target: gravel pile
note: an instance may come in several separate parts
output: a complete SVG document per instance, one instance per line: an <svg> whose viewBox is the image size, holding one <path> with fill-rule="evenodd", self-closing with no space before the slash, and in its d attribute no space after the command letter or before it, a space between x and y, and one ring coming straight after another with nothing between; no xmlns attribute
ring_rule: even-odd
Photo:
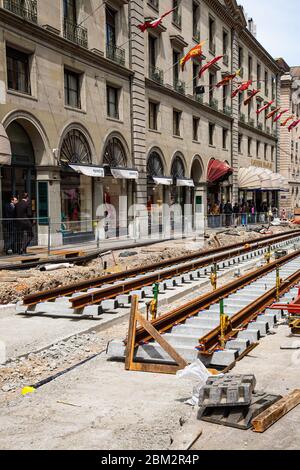
<svg viewBox="0 0 300 470"><path fill-rule="evenodd" d="M108 339L98 335L95 332L71 336L68 340L58 342L49 348L45 350L35 353L30 353L28 356L19 358L4 365L0 366L0 392L10 392L22 389L24 386L33 385L39 381L57 373L87 358L105 350Z"/></svg>

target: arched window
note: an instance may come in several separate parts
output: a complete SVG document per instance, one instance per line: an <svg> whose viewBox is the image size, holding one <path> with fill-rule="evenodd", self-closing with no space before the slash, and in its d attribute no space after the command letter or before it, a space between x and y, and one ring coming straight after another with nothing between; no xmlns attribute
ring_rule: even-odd
<svg viewBox="0 0 300 470"><path fill-rule="evenodd" d="M115 137L111 137L108 142L105 148L103 160L103 164L107 164L112 168L125 168L127 165L127 160L125 151L123 146L120 140Z"/></svg>
<svg viewBox="0 0 300 470"><path fill-rule="evenodd" d="M162 160L158 152L154 151L152 151L148 159L147 166L147 172L149 176L154 177L160 177L164 176L164 168Z"/></svg>
<svg viewBox="0 0 300 470"><path fill-rule="evenodd" d="M171 174L173 178L178 178L178 179L186 177L185 176L185 170L183 162L180 156L176 156L174 159L173 164L172 162Z"/></svg>
<svg viewBox="0 0 300 470"><path fill-rule="evenodd" d="M24 129L20 124L16 122L12 122L8 127L6 131L11 145L12 157L12 165L18 166L35 166L35 159L33 147L30 139L28 135Z"/></svg>
<svg viewBox="0 0 300 470"><path fill-rule="evenodd" d="M88 165L92 164L92 158L90 148L88 143L84 135L77 129L73 129L67 133L63 140L60 152L60 161L63 163L67 163Z"/></svg>

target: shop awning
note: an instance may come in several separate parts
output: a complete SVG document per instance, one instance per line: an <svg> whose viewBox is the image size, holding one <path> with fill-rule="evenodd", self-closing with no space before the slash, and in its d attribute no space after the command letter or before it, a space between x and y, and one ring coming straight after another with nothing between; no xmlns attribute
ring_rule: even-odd
<svg viewBox="0 0 300 470"><path fill-rule="evenodd" d="M250 166L251 167L245 168L241 168L238 173L238 183L239 189L252 191L256 190L265 191L280 191L278 190L286 191L287 185L286 179L279 174L267 169Z"/></svg>
<svg viewBox="0 0 300 470"><path fill-rule="evenodd" d="M261 189L261 181L259 169L251 166L247 168L240 168L238 174L238 185L240 189L249 190L257 190Z"/></svg>
<svg viewBox="0 0 300 470"><path fill-rule="evenodd" d="M176 186L179 187L194 187L195 185L194 186L194 181L190 179L179 179L179 177L176 181Z"/></svg>
<svg viewBox="0 0 300 470"><path fill-rule="evenodd" d="M102 167L92 166L78 165L74 165L73 164L69 165L74 171L79 172L86 176L95 177L104 177L104 168Z"/></svg>
<svg viewBox="0 0 300 470"><path fill-rule="evenodd" d="M171 186L173 184L173 180L172 178L164 177L153 177L153 180L156 185Z"/></svg>
<svg viewBox="0 0 300 470"><path fill-rule="evenodd" d="M125 179L134 180L138 179L139 176L138 171L130 169L123 169L111 168L110 170L113 177L117 179Z"/></svg>
<svg viewBox="0 0 300 470"><path fill-rule="evenodd" d="M0 165L11 165L12 155L10 142L6 132L2 124L0 124Z"/></svg>
<svg viewBox="0 0 300 470"><path fill-rule="evenodd" d="M227 176L229 176L233 173L233 169L225 162L223 162L219 160L211 160L208 167L207 179L209 183L213 183L218 181Z"/></svg>

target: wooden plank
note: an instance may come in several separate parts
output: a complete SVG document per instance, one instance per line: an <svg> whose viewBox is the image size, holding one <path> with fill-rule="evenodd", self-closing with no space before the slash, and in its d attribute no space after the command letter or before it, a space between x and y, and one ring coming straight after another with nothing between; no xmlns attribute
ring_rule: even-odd
<svg viewBox="0 0 300 470"><path fill-rule="evenodd" d="M300 404L300 389L296 389L273 405L258 416L252 421L253 429L256 432L263 433L271 426L290 411L294 408Z"/></svg>
<svg viewBox="0 0 300 470"><path fill-rule="evenodd" d="M134 357L135 344L136 330L136 315L138 307L138 296L134 295L131 301L131 309L129 322L127 342L126 346L125 357L125 369L128 370L133 370L132 368Z"/></svg>
<svg viewBox="0 0 300 470"><path fill-rule="evenodd" d="M181 368L185 368L188 364L186 360L182 358L172 346L163 338L153 326L150 322L145 319L138 313L137 312L136 317L138 321L143 327L158 343L164 350Z"/></svg>
<svg viewBox="0 0 300 470"><path fill-rule="evenodd" d="M182 367L178 365L165 364L140 362L132 362L132 363L129 370L132 371L142 372L153 373L157 373L171 375L175 375L178 371L182 369Z"/></svg>

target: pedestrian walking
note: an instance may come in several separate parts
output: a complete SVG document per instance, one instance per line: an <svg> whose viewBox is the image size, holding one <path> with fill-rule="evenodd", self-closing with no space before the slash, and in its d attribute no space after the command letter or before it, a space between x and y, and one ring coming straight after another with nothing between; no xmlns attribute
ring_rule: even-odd
<svg viewBox="0 0 300 470"><path fill-rule="evenodd" d="M17 196L12 196L9 203L5 204L4 209L4 221L3 225L4 245L5 254L9 255L13 254L16 250L16 230L15 211L15 207L18 202Z"/></svg>
<svg viewBox="0 0 300 470"><path fill-rule="evenodd" d="M32 226L32 214L31 203L28 194L24 192L22 199L16 204L15 209L15 213L17 221L17 234L18 252L22 255L26 255L27 248L31 242L34 236Z"/></svg>
<svg viewBox="0 0 300 470"><path fill-rule="evenodd" d="M230 201L227 201L227 202L224 207L224 208L225 219L226 227L230 227L230 226L232 222L232 218L233 210L232 205Z"/></svg>

